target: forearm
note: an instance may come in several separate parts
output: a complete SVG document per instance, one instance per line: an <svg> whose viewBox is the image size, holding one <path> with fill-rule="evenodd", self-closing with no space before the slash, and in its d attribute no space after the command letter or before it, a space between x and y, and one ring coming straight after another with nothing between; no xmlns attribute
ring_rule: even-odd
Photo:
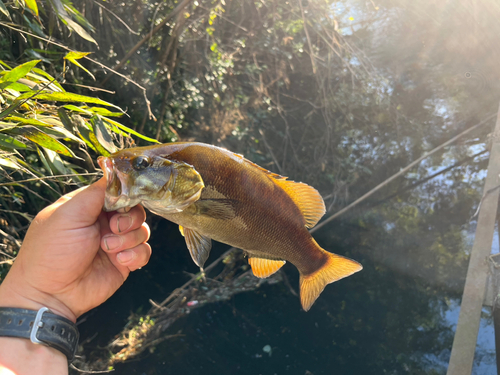
<svg viewBox="0 0 500 375"><path fill-rule="evenodd" d="M38 375L64 375L68 374L68 363L67 359L62 353L55 349L43 345L33 344L30 340L26 339L6 337L0 337L0 375L31 375L36 373Z"/></svg>
<svg viewBox="0 0 500 375"><path fill-rule="evenodd" d="M30 375L34 374L45 375L64 375L68 374L68 361L65 355L58 350L41 344L34 344L29 339L9 337L0 337L0 375ZM37 311L42 305L32 300L20 297L11 291L8 287L8 280L6 279L0 286L0 306L5 307L22 308Z"/></svg>

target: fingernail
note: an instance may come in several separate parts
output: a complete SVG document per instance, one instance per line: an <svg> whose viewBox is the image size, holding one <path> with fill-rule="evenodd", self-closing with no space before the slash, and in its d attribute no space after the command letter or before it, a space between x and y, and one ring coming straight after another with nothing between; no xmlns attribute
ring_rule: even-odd
<svg viewBox="0 0 500 375"><path fill-rule="evenodd" d="M123 232L127 230L131 227L132 223L132 219L130 215L122 215L118 217L117 222L118 231L119 233Z"/></svg>
<svg viewBox="0 0 500 375"><path fill-rule="evenodd" d="M134 251L130 250L126 250L117 254L117 258L119 262L123 264L126 263L127 263L136 258L137 254Z"/></svg>
<svg viewBox="0 0 500 375"><path fill-rule="evenodd" d="M123 241L123 238L120 236L113 236L113 235L104 238L104 242L107 250L110 251L115 249L122 245Z"/></svg>

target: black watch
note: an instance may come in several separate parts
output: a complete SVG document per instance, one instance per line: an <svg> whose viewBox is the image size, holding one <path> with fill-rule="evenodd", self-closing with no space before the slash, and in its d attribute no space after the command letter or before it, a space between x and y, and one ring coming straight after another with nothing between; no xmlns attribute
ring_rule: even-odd
<svg viewBox="0 0 500 375"><path fill-rule="evenodd" d="M36 344L43 344L56 349L62 352L67 357L69 362L73 360L78 345L79 333L76 324L66 318L52 313L46 306L37 311L17 308L0 307L0 336L16 337L29 339Z"/></svg>

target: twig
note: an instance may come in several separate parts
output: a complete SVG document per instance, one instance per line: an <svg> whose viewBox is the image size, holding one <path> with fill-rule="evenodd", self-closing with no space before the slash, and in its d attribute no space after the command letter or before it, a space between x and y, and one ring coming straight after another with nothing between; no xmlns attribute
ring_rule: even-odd
<svg viewBox="0 0 500 375"><path fill-rule="evenodd" d="M141 34L140 33L132 30L126 23L126 22L121 19L120 17L110 10L106 8L106 7L99 3L95 0L93 0L94 3L105 10L110 13L121 23L125 26L130 33L137 35Z"/></svg>
<svg viewBox="0 0 500 375"><path fill-rule="evenodd" d="M26 182L36 181L48 179L54 179L64 177L85 176L99 175L101 173L94 172L92 173L71 174L62 175L48 176L38 177L30 179L23 180L10 182L6 183L1 183L0 186L8 186L15 185Z"/></svg>
<svg viewBox="0 0 500 375"><path fill-rule="evenodd" d="M353 202L328 218L309 231L312 233L323 227L325 225L357 205L394 180L405 173L423 160L434 154L445 147L454 142L466 134L471 132L482 126L496 116L496 113L490 115L484 120L469 128L447 141L438 146L429 152L423 155L407 166L387 179Z"/></svg>
<svg viewBox="0 0 500 375"><path fill-rule="evenodd" d="M183 0L173 11L166 16L163 20L129 51L125 56L118 64L113 67L114 70L121 68L136 51L147 41L155 34L170 20L185 8L192 0ZM104 85L110 77L106 77L101 84Z"/></svg>
<svg viewBox="0 0 500 375"><path fill-rule="evenodd" d="M306 36L310 52L310 56L313 72L313 74L316 74L316 65L314 59L314 53L312 47L312 45L309 34L303 8L302 4L302 0L298 0L299 6L300 4L301 13L303 21L304 29Z"/></svg>

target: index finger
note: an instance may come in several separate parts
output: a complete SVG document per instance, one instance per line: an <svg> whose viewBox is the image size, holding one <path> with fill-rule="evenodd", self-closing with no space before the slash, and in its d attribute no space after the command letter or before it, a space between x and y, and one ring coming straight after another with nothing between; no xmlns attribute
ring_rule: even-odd
<svg viewBox="0 0 500 375"><path fill-rule="evenodd" d="M140 228L144 222L146 218L146 213L144 209L141 205L137 205L130 210L126 213L117 213L110 218L109 223L109 227L112 232L116 234L122 234Z"/></svg>

